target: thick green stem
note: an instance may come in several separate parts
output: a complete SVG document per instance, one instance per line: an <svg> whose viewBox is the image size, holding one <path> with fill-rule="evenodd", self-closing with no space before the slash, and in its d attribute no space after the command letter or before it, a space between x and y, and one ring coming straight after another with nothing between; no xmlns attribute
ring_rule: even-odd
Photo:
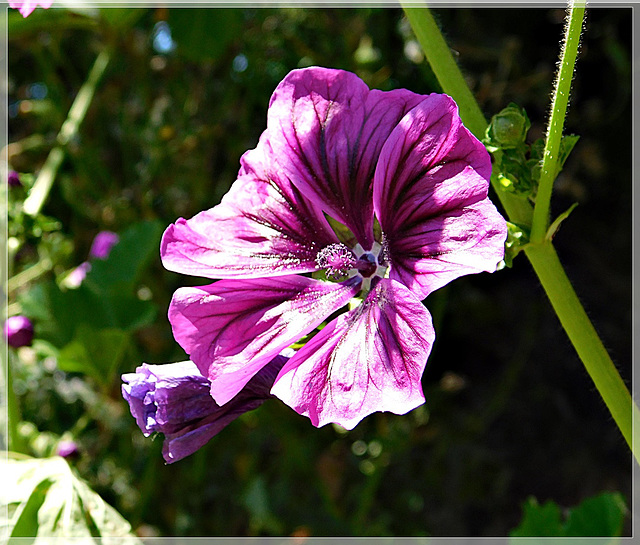
<svg viewBox="0 0 640 545"><path fill-rule="evenodd" d="M526 245L525 251L549 298L553 307L579 356L611 413L622 434L633 452L632 426L640 424L640 413L612 361L605 349L569 281L550 241L544 239L548 222L548 197L547 208L537 212L539 218L544 215L543 230L542 243ZM432 68L444 91L449 94L458 102L461 118L477 137L481 138L487 125L486 120L482 124L478 116L479 109L438 27L426 6L417 8L412 6L404 6L405 12ZM510 220L516 223L531 224L525 220L527 216L531 219L531 207L525 202L505 192L496 184L497 180L492 175L492 184ZM581 27L584 14L583 3L581 8L571 8L567 34L574 37ZM571 64L571 72L561 81L570 80L576 56L570 63L567 56L567 65ZM555 175L557 162L552 164L547 160L551 172ZM577 37L570 39L572 48L577 46ZM566 107L566 101L561 118L563 123ZM554 103L553 111L561 106Z"/></svg>
<svg viewBox="0 0 640 545"><path fill-rule="evenodd" d="M568 278L550 241L546 241L540 244L530 244L525 247L525 251L561 323L614 419L628 444L632 449L632 422L638 427L640 423L640 412L633 402L630 394L596 332L578 298Z"/></svg>
<svg viewBox="0 0 640 545"><path fill-rule="evenodd" d="M35 216L39 213L47 199L55 178L64 158L66 145L77 135L80 125L85 117L99 83L109 63L111 52L109 48L100 52L95 61L85 82L80 89L73 103L57 137L57 146L52 149L40 172L28 197L24 202L23 208L25 213L31 216Z"/></svg>
<svg viewBox="0 0 640 545"><path fill-rule="evenodd" d="M569 9L560 61L560 65L554 87L551 110L546 139L539 184L531 229L530 239L534 244L544 241L549 223L549 210L553 184L557 175L560 147L573 75L585 12L584 2L571 2Z"/></svg>

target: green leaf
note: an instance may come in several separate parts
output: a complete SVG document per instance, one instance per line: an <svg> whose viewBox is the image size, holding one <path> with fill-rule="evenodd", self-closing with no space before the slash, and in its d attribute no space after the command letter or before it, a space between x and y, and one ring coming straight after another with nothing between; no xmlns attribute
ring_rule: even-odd
<svg viewBox="0 0 640 545"><path fill-rule="evenodd" d="M151 258L158 255L160 240L163 230L162 224L158 221L144 221L133 225L120 234L119 242L114 246L106 260L96 259L92 261L92 267L85 279L82 286L87 286L97 294L114 293L133 293L135 286Z"/></svg>
<svg viewBox="0 0 640 545"><path fill-rule="evenodd" d="M561 520L561 513L560 508L555 502L549 501L542 505L538 504L536 498L530 497L523 506L524 512L523 518L519 526L509 534L513 537L528 537L532 536L539 537L543 536L548 537L560 537L564 535Z"/></svg>
<svg viewBox="0 0 640 545"><path fill-rule="evenodd" d="M573 537L578 536L592 536L596 537L609 536L621 536L624 518L628 510L620 493L603 493L595 497L586 499L577 507L571 510L567 521L565 535Z"/></svg>
<svg viewBox="0 0 640 545"><path fill-rule="evenodd" d="M168 21L171 28L173 39L177 45L177 52L187 58L194 61L215 60L224 53L233 40L241 36L243 31L243 18L241 10L218 8L206 9L183 9L170 9Z"/></svg>
<svg viewBox="0 0 640 545"><path fill-rule="evenodd" d="M567 135L562 137L560 144L559 152L558 167L558 171L555 175L561 171L568 157L578 141L581 136L575 135Z"/></svg>
<svg viewBox="0 0 640 545"><path fill-rule="evenodd" d="M118 512L106 503L82 480L76 476L63 458L55 457L42 459L17 459L0 460L0 472L3 476L3 485L0 490L0 504L8 509L0 509L0 527L5 535L12 537L55 538L78 538L103 537L119 538L116 542L128 545L141 545L140 540L132 534L130 525Z"/></svg>
<svg viewBox="0 0 640 545"><path fill-rule="evenodd" d="M510 533L512 538L537 537L612 537L619 536L622 532L624 518L628 511L622 496L618 493L603 493L597 496L586 499L576 507L569 510L564 523L561 509L555 502L549 501L540 506L535 498L529 498L523 507L524 513L520 525ZM611 541L607 539L600 542L604 545ZM557 543L553 540L544 544ZM512 539L511 543L520 542Z"/></svg>
<svg viewBox="0 0 640 545"><path fill-rule="evenodd" d="M72 341L59 351L58 366L62 371L83 373L93 377L98 383L107 386L111 384L125 356L130 348L130 335L126 332L115 328L103 329L96 329L87 324L80 324Z"/></svg>

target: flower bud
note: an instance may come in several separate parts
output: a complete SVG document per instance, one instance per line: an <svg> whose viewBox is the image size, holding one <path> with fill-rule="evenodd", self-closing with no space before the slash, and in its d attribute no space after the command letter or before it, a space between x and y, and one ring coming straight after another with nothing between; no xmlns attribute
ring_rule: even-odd
<svg viewBox="0 0 640 545"><path fill-rule="evenodd" d="M493 117L487 132L487 139L495 146L503 149L514 148L525 142L527 133L531 125L525 110L513 103L511 104Z"/></svg>
<svg viewBox="0 0 640 545"><path fill-rule="evenodd" d="M33 325L29 319L21 315L9 317L5 322L4 327L4 335L6 340L9 345L15 348L26 346L30 346L32 342L34 334L34 330Z"/></svg>
<svg viewBox="0 0 640 545"><path fill-rule="evenodd" d="M9 187L21 187L22 185L19 175L16 171L11 170L8 175L7 182Z"/></svg>

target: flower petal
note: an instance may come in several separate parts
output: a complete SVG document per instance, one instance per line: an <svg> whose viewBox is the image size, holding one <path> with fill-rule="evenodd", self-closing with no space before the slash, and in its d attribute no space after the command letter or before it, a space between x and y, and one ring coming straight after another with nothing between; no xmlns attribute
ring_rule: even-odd
<svg viewBox="0 0 640 545"><path fill-rule="evenodd" d="M161 243L161 255L164 266L171 271L210 278L251 278L317 271L316 254L324 247L337 241L321 211L300 193L273 165L269 145L263 135L257 148L248 152L242 157L239 177L218 206L200 213L188 220L180 218L166 230Z"/></svg>
<svg viewBox="0 0 640 545"><path fill-rule="evenodd" d="M301 191L312 198L327 213L349 227L363 247L368 250L373 242L373 213L371 181L379 153L386 139L404 114L425 97L406 90L385 91L371 90L354 74L339 70L312 67L290 72L275 90L270 103L268 115L268 137L282 170Z"/></svg>
<svg viewBox="0 0 640 545"><path fill-rule="evenodd" d="M448 282L462 275L483 271L494 271L504 254L504 241L506 237L506 223L487 196L491 167L490 158L484 147L461 123L455 102L446 95L432 94L407 114L388 138L381 152L374 179L373 195L375 211L384 234L391 267L390 277L400 280L421 299Z"/></svg>
<svg viewBox="0 0 640 545"><path fill-rule="evenodd" d="M363 417L377 411L390 411L397 414L403 414L423 403L424 399L421 384L421 378L435 335L428 311L408 289L394 280L382 279L359 307L329 323L286 363L277 378L271 393L293 408L296 412L309 417L314 425L319 427L332 422L351 430Z"/></svg>
<svg viewBox="0 0 640 545"><path fill-rule="evenodd" d="M506 223L489 199L485 199L477 203L425 221L404 232L402 237L390 241L392 267L389 278L397 279L409 288L420 300L453 280L463 275L484 272L495 272L498 264L504 257L504 244L506 237Z"/></svg>
<svg viewBox="0 0 640 545"><path fill-rule="evenodd" d="M260 369L282 350L315 328L326 318L349 301L360 290L360 282L355 278L340 284L325 282L299 276L245 280L223 280L207 286L191 288L180 288L174 295L169 311L169 319L172 325L174 336L203 374L211 380L211 395L221 406L233 398Z"/></svg>

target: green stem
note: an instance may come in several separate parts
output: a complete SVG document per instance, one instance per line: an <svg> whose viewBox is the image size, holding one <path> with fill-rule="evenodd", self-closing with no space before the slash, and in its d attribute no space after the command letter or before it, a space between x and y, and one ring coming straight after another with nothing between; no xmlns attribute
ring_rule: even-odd
<svg viewBox="0 0 640 545"><path fill-rule="evenodd" d="M534 243L541 243L545 238L549 222L549 210L553 184L557 174L560 147L570 92L571 85L585 12L584 2L575 3L571 1L569 7L564 39L561 54L560 65L554 87L551 110L543 156L541 173L532 222L530 240Z"/></svg>
<svg viewBox="0 0 640 545"><path fill-rule="evenodd" d="M632 425L640 426L640 412L598 336L571 285L550 241L545 240L543 235L543 243L526 245L525 252L541 282L560 321L626 441L638 460L638 455L633 451L632 438ZM468 97L472 96L453 57L427 7L419 8L404 6L405 12L432 68L444 91L452 96L460 104L460 116L478 138L484 135L483 125L478 118L479 106L468 103ZM528 204L497 187L494 172L492 184L511 221L522 224L522 216L526 217ZM570 9L570 16L573 21L568 23L571 47L577 47L575 24L581 28L584 11L582 7ZM548 219L548 202L543 231L545 235ZM570 76L558 79L566 81ZM554 103L554 109L561 106ZM538 211L538 218L544 213ZM566 103L562 118L566 112Z"/></svg>
<svg viewBox="0 0 640 545"><path fill-rule="evenodd" d="M629 446L633 451L632 438L632 423L640 430L640 412L602 343L582 306L570 282L550 241L546 241L541 244L530 244L525 247L525 251L562 325ZM634 452L637 459L639 454Z"/></svg>
<svg viewBox="0 0 640 545"><path fill-rule="evenodd" d="M23 209L25 213L31 216L35 216L39 213L47 199L55 178L64 158L66 145L78 134L80 125L84 119L91 103L98 85L109 63L111 55L111 48L106 48L99 53L93 65L85 82L80 89L69 111L67 118L63 124L57 137L57 146L52 149L40 172L28 197L24 202Z"/></svg>

